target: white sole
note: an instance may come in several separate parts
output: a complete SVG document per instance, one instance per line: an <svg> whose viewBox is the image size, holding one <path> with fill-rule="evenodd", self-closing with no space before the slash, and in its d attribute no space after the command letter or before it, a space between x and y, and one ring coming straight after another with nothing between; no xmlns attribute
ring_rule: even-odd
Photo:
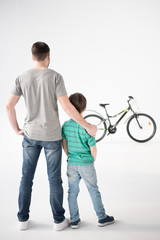
<svg viewBox="0 0 160 240"><path fill-rule="evenodd" d="M70 225L70 221L67 219L65 219L62 223L56 224L55 222L54 226L54 230L57 231L61 231L68 227Z"/></svg>
<svg viewBox="0 0 160 240"><path fill-rule="evenodd" d="M71 228L74 229L78 229L80 227L81 223L80 221L77 225L71 225Z"/></svg>
<svg viewBox="0 0 160 240"><path fill-rule="evenodd" d="M29 221L30 220L28 220L24 222L20 222L19 220L18 225L18 227L20 231L24 231L28 229Z"/></svg>
<svg viewBox="0 0 160 240"><path fill-rule="evenodd" d="M98 223L99 228L100 227L103 227L111 224L115 222L115 220L111 222L104 223L100 224L102 223Z"/></svg>

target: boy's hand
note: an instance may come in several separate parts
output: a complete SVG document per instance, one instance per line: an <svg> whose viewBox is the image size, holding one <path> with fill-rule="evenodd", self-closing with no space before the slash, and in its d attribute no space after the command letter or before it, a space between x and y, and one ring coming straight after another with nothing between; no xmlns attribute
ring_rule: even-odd
<svg viewBox="0 0 160 240"><path fill-rule="evenodd" d="M90 148L92 156L93 156L94 160L94 162L95 162L97 154L97 147L95 146Z"/></svg>
<svg viewBox="0 0 160 240"><path fill-rule="evenodd" d="M62 143L63 149L65 152L68 157L68 147L67 140L66 139L62 139Z"/></svg>
<svg viewBox="0 0 160 240"><path fill-rule="evenodd" d="M86 129L89 135L90 135L95 138L97 131L97 126L95 125L89 125Z"/></svg>

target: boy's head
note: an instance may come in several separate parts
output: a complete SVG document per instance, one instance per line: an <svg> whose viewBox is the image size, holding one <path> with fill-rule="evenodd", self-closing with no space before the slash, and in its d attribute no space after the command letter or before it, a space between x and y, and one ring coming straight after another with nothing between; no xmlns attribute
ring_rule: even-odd
<svg viewBox="0 0 160 240"><path fill-rule="evenodd" d="M72 103L79 113L81 113L86 109L87 101L85 97L80 93L75 93L71 95L70 95L69 99L71 103Z"/></svg>
<svg viewBox="0 0 160 240"><path fill-rule="evenodd" d="M34 60L39 61L43 61L45 60L48 55L49 57L50 52L50 48L49 47L46 43L42 42L37 42L35 43L34 43L31 50L32 50L32 55L34 59Z"/></svg>

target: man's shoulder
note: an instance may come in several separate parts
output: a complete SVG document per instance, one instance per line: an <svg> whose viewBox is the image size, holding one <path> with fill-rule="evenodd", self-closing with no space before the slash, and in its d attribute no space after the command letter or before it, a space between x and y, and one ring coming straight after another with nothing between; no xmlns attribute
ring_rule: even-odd
<svg viewBox="0 0 160 240"><path fill-rule="evenodd" d="M43 72L44 71L49 73L50 74L51 74L57 78L63 77L62 76L62 75L54 70L49 68L45 69L36 69L33 68L29 69L19 75L19 78L23 78L22 79L26 77L31 76L37 73L37 71L42 71Z"/></svg>
<svg viewBox="0 0 160 240"><path fill-rule="evenodd" d="M33 69L29 69L21 73L21 74L17 77L21 80L25 79L33 75L34 72Z"/></svg>
<svg viewBox="0 0 160 240"><path fill-rule="evenodd" d="M20 74L19 74L18 78L22 78L21 79L27 75L28 75L31 70L30 68L29 70L27 70L23 72Z"/></svg>
<svg viewBox="0 0 160 240"><path fill-rule="evenodd" d="M49 69L46 69L48 72L52 74L58 78L62 77L62 75L58 72L53 69L47 68Z"/></svg>
<svg viewBox="0 0 160 240"><path fill-rule="evenodd" d="M55 80L63 79L62 75L58 72L53 69L49 69L48 67L47 72L52 75Z"/></svg>

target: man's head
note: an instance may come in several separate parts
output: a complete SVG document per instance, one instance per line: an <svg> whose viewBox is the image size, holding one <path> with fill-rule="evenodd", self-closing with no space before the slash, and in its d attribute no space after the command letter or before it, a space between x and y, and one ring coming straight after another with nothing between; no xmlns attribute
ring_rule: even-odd
<svg viewBox="0 0 160 240"><path fill-rule="evenodd" d="M81 113L86 109L87 101L85 97L80 93L75 93L71 95L70 95L69 99L71 103L72 103L79 113Z"/></svg>
<svg viewBox="0 0 160 240"><path fill-rule="evenodd" d="M35 43L34 43L31 50L32 50L32 52L33 60L38 61L43 61L48 57L49 60L50 49L49 47L46 43L42 42L37 42Z"/></svg>

